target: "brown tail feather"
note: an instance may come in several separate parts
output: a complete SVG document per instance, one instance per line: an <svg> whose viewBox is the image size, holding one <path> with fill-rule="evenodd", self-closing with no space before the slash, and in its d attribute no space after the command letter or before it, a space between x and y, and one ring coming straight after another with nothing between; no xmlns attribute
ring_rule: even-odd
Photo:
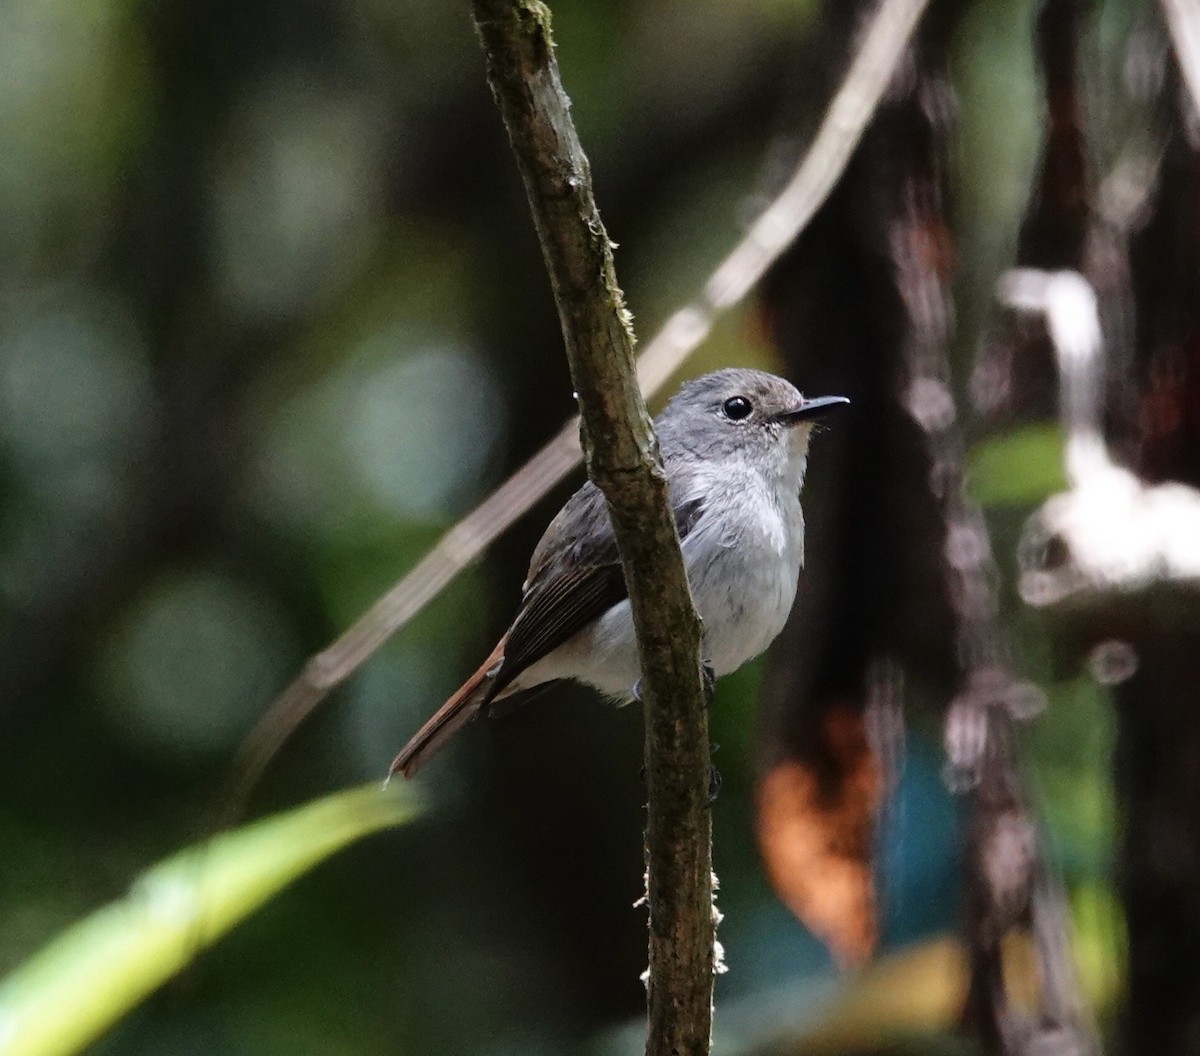
<svg viewBox="0 0 1200 1056"><path fill-rule="evenodd" d="M401 772L406 779L413 777L417 770L462 728L476 718L495 692L494 681L495 671L504 655L505 639L502 639L482 665L438 710L417 732L394 759L389 770L389 777Z"/></svg>

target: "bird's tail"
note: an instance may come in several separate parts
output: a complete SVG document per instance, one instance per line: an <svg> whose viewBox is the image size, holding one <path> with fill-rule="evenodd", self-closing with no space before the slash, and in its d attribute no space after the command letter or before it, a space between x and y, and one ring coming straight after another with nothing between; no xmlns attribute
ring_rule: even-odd
<svg viewBox="0 0 1200 1056"><path fill-rule="evenodd" d="M496 693L495 678L504 654L505 640L504 638L476 672L459 688L417 732L394 759L389 770L389 777L401 772L405 778L410 778L462 728L477 718Z"/></svg>

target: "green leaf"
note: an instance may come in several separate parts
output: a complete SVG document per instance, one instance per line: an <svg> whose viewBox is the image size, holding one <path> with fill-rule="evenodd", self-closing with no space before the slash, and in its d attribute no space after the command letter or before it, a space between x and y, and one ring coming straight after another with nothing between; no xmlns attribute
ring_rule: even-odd
<svg viewBox="0 0 1200 1056"><path fill-rule="evenodd" d="M406 822L417 814L417 803L408 788L381 789L375 784L345 791L195 845L152 868L134 882L127 896L73 925L0 982L0 1051L7 1056L50 1056L78 1051L245 917L302 874L343 847L368 834Z"/></svg>
<svg viewBox="0 0 1200 1056"><path fill-rule="evenodd" d="M1030 506L1038 504L1055 492L1065 490L1067 486L1063 468L1064 438L1060 424L1043 422L1023 426L977 445L971 451L968 460L968 477L971 494L984 506L997 507Z"/></svg>

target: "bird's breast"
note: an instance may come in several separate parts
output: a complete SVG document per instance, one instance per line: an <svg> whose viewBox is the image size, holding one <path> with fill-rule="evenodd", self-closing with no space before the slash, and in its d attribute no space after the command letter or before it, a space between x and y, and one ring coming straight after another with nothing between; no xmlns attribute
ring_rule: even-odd
<svg viewBox="0 0 1200 1056"><path fill-rule="evenodd" d="M803 558L804 526L798 498L795 494L773 494L767 489L748 488L725 506L725 515L710 518L685 541L684 550L692 592L704 624L707 659L718 675L728 673L764 651L781 631L793 605Z"/></svg>

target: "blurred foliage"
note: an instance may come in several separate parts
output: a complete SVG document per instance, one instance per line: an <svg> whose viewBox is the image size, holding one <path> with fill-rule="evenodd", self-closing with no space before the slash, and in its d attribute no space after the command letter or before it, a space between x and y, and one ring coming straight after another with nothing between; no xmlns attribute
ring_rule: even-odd
<svg viewBox="0 0 1200 1056"><path fill-rule="evenodd" d="M290 674L413 563L439 533L557 428L572 407L556 319L516 174L487 91L465 4L370 0L191 4L10 0L0 8L0 698L5 735L0 740L0 971L14 969L68 924L115 897L154 861L197 838L239 741ZM641 807L639 718L566 687L508 720L475 728L425 777L438 805L422 826L350 851L290 888L94 1047L100 1053L585 1053L642 1010ZM561 61L639 332L647 337L735 238L753 205L782 99L799 92L811 120L824 100L806 88L823 49L809 0L560 2L553 4ZM292 741L247 810L256 812L380 775L397 747L488 647L511 609L546 503L438 600ZM974 4L954 47L961 123L955 177L964 360L1013 245L1036 153L1039 91L1030 52L1031 0ZM840 986L825 952L778 905L762 877L752 835L755 666L723 681L712 719L725 786L714 811L730 974L719 981L718 1020L765 1035L786 1028ZM1089 938L1091 972L1113 979L1107 738L1098 690L1071 682L1031 732L1043 809ZM956 921L955 817L927 731L916 729L882 855L889 942L912 942ZM1044 429L981 447L975 466L983 500L1027 504L1056 484L1057 449ZM771 365L748 315L733 314L688 365L690 374L732 362ZM947 981L937 966L894 983L902 993ZM1045 683L1051 660L1026 641L1023 667ZM1017 522L998 520L996 546L1008 553Z"/></svg>
<svg viewBox="0 0 1200 1056"><path fill-rule="evenodd" d="M133 882L128 897L80 921L0 983L0 1041L11 1056L49 1056L77 1051L239 921L291 881L349 843L372 832L407 821L414 815L413 796L373 787L342 793L197 845L154 867Z"/></svg>
<svg viewBox="0 0 1200 1056"><path fill-rule="evenodd" d="M986 507L1031 507L1043 501L1053 493L1065 489L1067 484L1063 464L1063 431L1058 423L1038 423L1024 426L982 442L975 447L967 461L972 493L977 502Z"/></svg>

